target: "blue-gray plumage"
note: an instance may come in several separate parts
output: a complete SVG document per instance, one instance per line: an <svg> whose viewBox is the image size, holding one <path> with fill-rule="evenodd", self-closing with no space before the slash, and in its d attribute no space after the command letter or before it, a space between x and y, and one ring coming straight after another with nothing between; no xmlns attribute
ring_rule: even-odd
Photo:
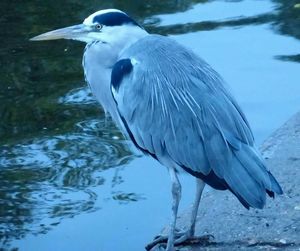
<svg viewBox="0 0 300 251"><path fill-rule="evenodd" d="M217 189L230 189L246 207L263 208L266 198L266 190L273 196L273 192L281 193L280 187L266 167L254 146L253 136L246 119L235 101L225 88L222 79L211 67L193 53L169 38L157 35L152 35L141 39L122 53L121 58L135 59L136 63L129 75L123 79L114 95L120 115L124 118L132 135L139 148L155 156L159 161L166 158L175 166L179 166ZM147 68L151 64L151 69ZM172 47L172 51L168 50Z"/></svg>
<svg viewBox="0 0 300 251"><path fill-rule="evenodd" d="M83 41L87 43L83 59L83 65L86 79L93 93L106 112L108 112L126 136L130 138L136 147L144 153L151 156L167 167L172 181L173 211L166 251L174 251L174 245L183 242L194 235L197 212L202 192L205 184L220 190L230 190L245 207L263 208L266 201L266 193L273 198L275 193L282 194L281 187L266 167L264 161L255 146L252 133L245 116L235 100L226 87L223 80L211 67L190 50L167 37L149 34L126 14L118 10L110 9L96 12L90 16L80 25L64 28L37 36L32 40L44 40L64 38ZM178 170L184 170L195 177L197 182L196 196L188 230L180 235L175 233L176 218L181 192L181 187L177 175ZM154 243L160 242L160 237Z"/></svg>

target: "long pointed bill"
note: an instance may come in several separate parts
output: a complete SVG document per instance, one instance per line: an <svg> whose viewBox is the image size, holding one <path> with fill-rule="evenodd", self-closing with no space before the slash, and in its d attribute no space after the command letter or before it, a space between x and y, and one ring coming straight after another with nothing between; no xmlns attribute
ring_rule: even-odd
<svg viewBox="0 0 300 251"><path fill-rule="evenodd" d="M77 39L85 34L90 31L88 26L87 26L83 24L78 24L80 25L76 25L64 28L51 31L34 37L29 40L34 41L53 40L62 39Z"/></svg>

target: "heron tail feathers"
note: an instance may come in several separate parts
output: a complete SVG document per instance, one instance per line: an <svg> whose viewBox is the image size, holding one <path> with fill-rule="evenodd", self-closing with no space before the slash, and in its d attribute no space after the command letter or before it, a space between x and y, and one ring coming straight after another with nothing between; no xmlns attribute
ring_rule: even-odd
<svg viewBox="0 0 300 251"><path fill-rule="evenodd" d="M275 194L282 194L283 192L279 184L272 174L267 169L262 158L255 148L246 144L242 144L240 149L233 150L232 164L229 170L225 174L224 178L227 183L229 188L246 208L252 207L257 208L263 208L266 202L266 194L273 198Z"/></svg>

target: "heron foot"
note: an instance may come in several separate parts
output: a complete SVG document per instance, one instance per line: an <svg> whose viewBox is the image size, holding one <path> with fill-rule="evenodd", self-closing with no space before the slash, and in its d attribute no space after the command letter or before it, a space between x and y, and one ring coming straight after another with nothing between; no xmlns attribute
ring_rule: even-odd
<svg viewBox="0 0 300 251"><path fill-rule="evenodd" d="M188 232L182 232L180 237L176 238L174 243L176 247L177 246L182 245L182 246L186 245L190 245L197 244L206 245L213 241L215 236L211 235L195 236L190 234L190 231L186 231Z"/></svg>
<svg viewBox="0 0 300 251"><path fill-rule="evenodd" d="M197 244L205 245L210 243L213 239L214 241L214 236L212 235L195 236L189 231L183 232L176 231L174 235L175 239L174 246L181 246ZM166 250L166 245L168 240L168 236L162 235L157 235L152 242L148 244L145 248L148 251L153 251Z"/></svg>

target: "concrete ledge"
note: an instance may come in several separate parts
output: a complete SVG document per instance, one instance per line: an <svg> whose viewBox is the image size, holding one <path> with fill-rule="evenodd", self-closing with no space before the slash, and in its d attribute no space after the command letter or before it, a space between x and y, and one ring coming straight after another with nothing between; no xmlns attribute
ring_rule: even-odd
<svg viewBox="0 0 300 251"><path fill-rule="evenodd" d="M250 209L248 212L230 192L217 191L206 186L200 206L197 223L196 232L198 236L209 234L215 236L214 240L203 244L196 244L191 246L179 247L178 250L184 251L209 250L274 250L278 249L291 250L300 250L300 113L298 113L267 139L260 148L266 160L269 168L278 180L284 191L284 196L277 196L274 200L269 198L265 209L261 210ZM189 220L189 214L190 208L179 217L178 224L180 228L188 224Z"/></svg>

